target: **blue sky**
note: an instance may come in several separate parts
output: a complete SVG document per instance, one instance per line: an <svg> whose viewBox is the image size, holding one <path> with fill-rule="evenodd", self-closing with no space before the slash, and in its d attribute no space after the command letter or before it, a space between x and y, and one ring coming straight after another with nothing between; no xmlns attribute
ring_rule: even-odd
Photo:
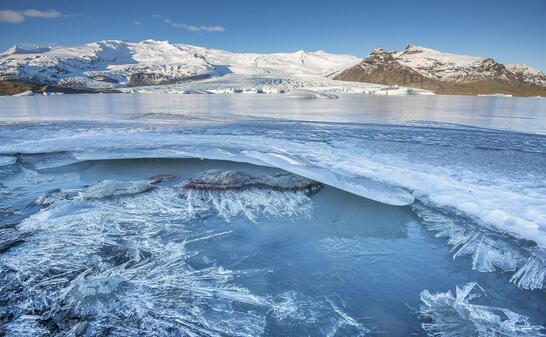
<svg viewBox="0 0 546 337"><path fill-rule="evenodd" d="M107 39L141 40L150 38L236 51L268 52L305 50L309 51L321 49L333 53L345 53L363 56L379 44L390 50L400 49L409 43L450 52L481 56L490 56L503 63L525 63L546 71L546 0L496 1L409 1L347 1L343 0L331 1L258 1L210 1L206 0L180 1L97 0L89 1L2 0L0 4L0 48L5 49L14 44L33 45L53 44L68 45Z"/></svg>

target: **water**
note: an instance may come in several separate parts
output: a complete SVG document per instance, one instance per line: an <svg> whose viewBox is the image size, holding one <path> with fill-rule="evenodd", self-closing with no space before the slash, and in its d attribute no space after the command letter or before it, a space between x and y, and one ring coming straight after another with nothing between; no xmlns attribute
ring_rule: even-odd
<svg viewBox="0 0 546 337"><path fill-rule="evenodd" d="M424 289L435 295L477 281L487 295L469 302L488 305L480 308L463 301L441 309L433 302L432 312L466 330L464 336L489 326L498 331L503 326L492 317L476 321L472 313L498 306L529 317L530 324L546 325L546 292L510 283L513 273L540 252L542 226L525 228L524 223L544 220L546 141L543 134L545 115L542 100L471 97L407 97L380 98L346 97L339 100L287 101L264 96L87 95L81 96L37 97L0 101L2 152L5 163L0 172L0 228L17 239L0 254L3 286L0 302L0 330L9 335L104 335L427 336L420 324L438 319L418 315ZM209 168L236 169L258 174L277 171L276 166L326 183L320 192L307 196L293 192L253 191L221 195L226 203L189 209L189 200L180 195L178 184ZM147 192L88 201L77 196L99 180L143 181L156 174L173 174L177 180L163 182ZM454 235L464 232L479 238L482 246L466 241L465 250L453 245ZM509 336L533 336L540 333L519 322ZM438 235L441 226L449 226L452 238ZM44 195L52 196L46 204L32 202ZM392 206L409 198L417 200L405 206ZM502 210L509 219L491 216ZM545 270L541 264L528 277ZM60 188L66 195L47 193ZM35 118L43 120L39 126L30 121ZM518 132L482 129L490 127ZM478 108L485 117L473 115Z"/></svg>

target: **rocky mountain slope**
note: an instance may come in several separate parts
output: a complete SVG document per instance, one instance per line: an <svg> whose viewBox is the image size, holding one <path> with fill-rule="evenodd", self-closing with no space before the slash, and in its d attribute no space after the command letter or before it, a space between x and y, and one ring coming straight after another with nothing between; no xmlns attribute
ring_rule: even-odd
<svg viewBox="0 0 546 337"><path fill-rule="evenodd" d="M244 53L236 53L180 44L172 44L166 41L147 40L140 42L130 42L115 40L108 40L71 47L44 47L30 50L17 47L12 47L0 55L0 80L12 80L74 88L109 88L151 85L169 84L231 74L236 74L252 76L302 77L323 77L340 71L359 62L358 57L347 55L332 55L322 51L266 54Z"/></svg>
<svg viewBox="0 0 546 337"><path fill-rule="evenodd" d="M398 52L391 52L381 48L376 48L358 64L345 70L334 78L339 80L364 82L391 85L400 85L430 90L442 94L494 94L498 93L522 96L546 96L546 75L524 64L508 65L503 65L490 58L477 57L445 53L431 49L409 45L402 51Z"/></svg>

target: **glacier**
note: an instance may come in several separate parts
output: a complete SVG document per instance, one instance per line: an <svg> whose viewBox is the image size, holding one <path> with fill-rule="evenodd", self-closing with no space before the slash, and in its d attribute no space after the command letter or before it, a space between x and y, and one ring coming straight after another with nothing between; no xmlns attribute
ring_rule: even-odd
<svg viewBox="0 0 546 337"><path fill-rule="evenodd" d="M167 41L148 40L137 42L114 40L105 40L71 47L56 46L26 50L15 46L0 54L0 79L55 85L60 91L64 88L100 90L147 93L154 92L188 94L205 94L266 93L281 94L296 90L306 90L315 91L317 97L335 96L340 93L376 95L402 95L433 94L426 90L371 84L353 83L331 80L334 75L360 61L357 56L331 54L324 51L262 54L254 53L238 53L182 44L174 44ZM16 94L22 96L33 95L32 91Z"/></svg>

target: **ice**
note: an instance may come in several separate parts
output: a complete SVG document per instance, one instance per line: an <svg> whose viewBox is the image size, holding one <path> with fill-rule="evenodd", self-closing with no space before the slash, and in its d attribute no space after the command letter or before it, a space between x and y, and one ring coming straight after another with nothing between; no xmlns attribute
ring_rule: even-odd
<svg viewBox="0 0 546 337"><path fill-rule="evenodd" d="M546 247L546 231L543 219L546 215L546 189L544 173L544 138L539 136L475 129L445 127L350 124L308 123L285 122L281 123L232 123L228 125L180 127L170 124L164 125L128 124L120 123L116 125L73 124L71 128L45 127L39 132L4 126L1 133L12 139L10 143L0 145L0 152L4 155L59 152L68 152L80 161L107 158L203 158L236 161L279 168L370 199L393 205L409 205L416 199L435 207L452 209L478 220L479 224L513 236L536 242L542 248ZM527 172L523 175L512 175L513 171Z"/></svg>
<svg viewBox="0 0 546 337"><path fill-rule="evenodd" d="M314 332L316 335L321 330L324 335L333 337L338 336L365 336L372 331L349 315L331 298L326 298L321 301L315 301L305 297L293 291L289 291L278 296L274 300L274 304L271 311L273 315L279 322L279 328L289 330L294 329L299 322L305 322L313 329L310 331L319 330ZM329 317L325 314L332 309L335 313L334 317Z"/></svg>
<svg viewBox="0 0 546 337"><path fill-rule="evenodd" d="M471 337L516 336L544 336L544 326L530 324L528 317L516 313L504 308L477 304L472 303L479 297L482 290L477 283L471 282L461 288L457 287L454 296L451 291L434 294L425 289L421 294L421 304L419 312L424 322L422 326L429 336Z"/></svg>
<svg viewBox="0 0 546 337"><path fill-rule="evenodd" d="M23 236L16 230L13 228L8 227L4 228L0 228L0 253L1 253L23 242Z"/></svg>
<svg viewBox="0 0 546 337"><path fill-rule="evenodd" d="M324 94L316 92L311 90L301 89L295 89L283 96L284 98L301 99L315 99L319 98L326 99L334 99L339 97L333 94Z"/></svg>
<svg viewBox="0 0 546 337"><path fill-rule="evenodd" d="M184 199L189 214L196 216L203 213L214 211L225 220L229 222L231 218L241 215L255 222L259 215L274 216L292 216L296 215L309 216L312 206L311 200L304 192L284 191L278 191L267 189L252 188L242 191L219 191L197 190L184 190L181 195Z"/></svg>
<svg viewBox="0 0 546 337"><path fill-rule="evenodd" d="M255 221L259 215L274 216L280 216L309 215L312 208L308 194L317 192L322 186L314 181L288 173L282 173L255 175L240 171L226 170L208 170L189 179L180 186L181 196L185 201L188 212L192 217L213 210L226 221L230 221L232 217L243 215L251 221Z"/></svg>
<svg viewBox="0 0 546 337"><path fill-rule="evenodd" d="M339 299L313 299L296 293L259 295L235 284L234 280L245 276L251 271L228 269L215 263L195 264L196 253L191 246L209 241L224 240L234 231L217 229L201 230L204 221L213 219L224 212L228 220L238 215L253 221L260 215L301 217L312 208L312 202L303 190L292 189L294 180L281 176L280 183L286 190L276 190L269 186L252 186L237 190L183 189L179 186L158 185L146 193L118 195L114 198L80 198L76 190L70 196L42 205L42 209L26 218L4 237L24 235L24 240L7 248L0 256L0 291L4 314L10 317L1 328L10 336L93 335L107 334L113 336L142 335L167 336L177 335L198 336L262 336L269 323L280 329L304 328L316 335L332 336L365 335L370 330L348 313ZM261 176L269 184L277 174ZM251 272L259 275L270 272L264 269ZM126 181L129 187L140 181ZM199 197L188 197L192 193L201 193ZM192 199L201 206L189 205Z"/></svg>
<svg viewBox="0 0 546 337"><path fill-rule="evenodd" d="M546 272L546 266L543 249L536 248L532 242L525 242L481 226L473 220L460 215L448 214L444 211L431 209L419 203L411 206L428 230L435 232L437 237L446 239L448 244L452 246L453 258L466 255L471 255L472 269L482 272L489 272L500 271L514 273L509 280L519 287L526 289L540 289L545 286L544 279Z"/></svg>
<svg viewBox="0 0 546 337"><path fill-rule="evenodd" d="M527 260L525 264L515 273L513 275L510 281L514 283L519 287L532 290L536 289L540 289L544 287L546 275L546 252L542 249L535 249Z"/></svg>
<svg viewBox="0 0 546 337"><path fill-rule="evenodd" d="M373 95L377 96L398 95L433 95L433 93L426 90L401 87L391 87L384 85L368 83L340 81L320 76L300 76L258 75L228 74L223 76L192 82L153 86L121 88L122 92L135 93L160 93L183 94L282 94L282 98L335 98L341 95Z"/></svg>
<svg viewBox="0 0 546 337"><path fill-rule="evenodd" d="M28 90L15 94L11 95L13 96L34 96L35 94L34 92L30 90Z"/></svg>
<svg viewBox="0 0 546 337"><path fill-rule="evenodd" d="M91 186L85 191L80 195L84 199L96 199L120 196L125 195L137 194L151 190L155 186L149 181L133 181L125 182L119 181L105 180L97 183Z"/></svg>
<svg viewBox="0 0 546 337"><path fill-rule="evenodd" d="M16 163L17 159L15 156L0 156L0 167L4 166L8 166L12 165Z"/></svg>
<svg viewBox="0 0 546 337"><path fill-rule="evenodd" d="M147 334L166 336L176 333L191 335L208 335L225 334L239 336L254 336L261 333L265 323L262 316L233 309L233 301L260 308L268 306L267 300L251 294L247 290L230 285L230 280L238 272L216 267L195 269L186 262L193 255L185 246L192 243L163 241L158 234L169 228L173 235L184 235L187 230L184 224L188 217L184 216L181 200L176 192L167 190L103 201L66 201L57 203L25 220L16 230L33 234L18 248L13 248L0 257L0 263L12 270L2 275L11 281L2 283L2 293L11 293L8 306L12 312L34 312L35 316L27 318L23 326L18 319L7 324L6 331L10 332L27 326L44 326L36 322L50 321L53 328L64 332L72 331L89 317L94 318L87 323L86 335L104 334L107 328L110 335ZM20 284L19 277L32 277L25 281L25 295L19 296L13 292ZM214 312L222 312L225 324L215 323ZM231 322L249 330L228 330L235 328ZM216 236L202 235L210 240Z"/></svg>

